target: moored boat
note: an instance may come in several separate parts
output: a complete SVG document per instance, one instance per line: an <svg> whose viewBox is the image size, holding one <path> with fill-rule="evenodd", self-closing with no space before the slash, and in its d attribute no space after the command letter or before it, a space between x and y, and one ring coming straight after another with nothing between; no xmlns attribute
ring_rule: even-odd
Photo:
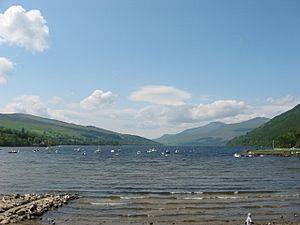
<svg viewBox="0 0 300 225"><path fill-rule="evenodd" d="M9 153L18 153L20 151L13 149L9 151L7 152Z"/></svg>

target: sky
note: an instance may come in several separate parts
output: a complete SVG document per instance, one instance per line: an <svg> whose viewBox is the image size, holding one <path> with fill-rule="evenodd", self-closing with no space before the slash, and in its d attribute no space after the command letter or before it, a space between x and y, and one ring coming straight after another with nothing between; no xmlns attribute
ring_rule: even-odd
<svg viewBox="0 0 300 225"><path fill-rule="evenodd" d="M176 133L188 128L201 126L213 121L221 121L227 123L234 123L260 116L271 118L300 104L300 2L296 0L229 0L225 1L217 0L90 0L86 1L34 0L26 1L0 0L0 113L26 113L83 125L93 125L118 132L134 134L153 139L167 133Z"/></svg>

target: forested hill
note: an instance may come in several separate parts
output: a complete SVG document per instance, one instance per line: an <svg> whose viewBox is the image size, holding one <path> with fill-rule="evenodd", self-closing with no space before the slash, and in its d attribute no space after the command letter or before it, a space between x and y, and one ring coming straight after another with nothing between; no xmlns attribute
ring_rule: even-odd
<svg viewBox="0 0 300 225"><path fill-rule="evenodd" d="M122 134L107 130L91 126L83 126L40 117L27 114L0 114L0 146L18 146L45 145L65 145L78 144L85 145L98 144L102 145L106 144L113 145L119 145L123 144L126 145L130 144L135 145L154 145L158 143L142 137L126 134Z"/></svg>
<svg viewBox="0 0 300 225"><path fill-rule="evenodd" d="M205 146L225 146L227 142L233 138L238 136L243 135L250 131L269 121L269 119L257 117L250 120L238 123L232 124L227 124L219 122L213 122L201 127L193 128L185 130L180 133L171 135L164 135L157 139L153 140L166 145L181 145L186 146L190 145Z"/></svg>
<svg viewBox="0 0 300 225"><path fill-rule="evenodd" d="M275 147L281 147L288 148L296 146L296 147L300 147L300 104L292 109L280 115L273 118L267 123L243 136L238 137L228 142L228 145L233 146L272 146L274 140Z"/></svg>

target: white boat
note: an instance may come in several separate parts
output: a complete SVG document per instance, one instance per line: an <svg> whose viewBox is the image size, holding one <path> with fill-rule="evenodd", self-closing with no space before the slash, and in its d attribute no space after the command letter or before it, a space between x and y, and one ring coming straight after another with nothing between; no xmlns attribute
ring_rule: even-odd
<svg viewBox="0 0 300 225"><path fill-rule="evenodd" d="M75 148L74 151L76 152L80 152L81 150L81 148L79 147L77 148Z"/></svg>
<svg viewBox="0 0 300 225"><path fill-rule="evenodd" d="M94 153L100 153L101 151L101 149L99 148L95 150Z"/></svg>
<svg viewBox="0 0 300 225"><path fill-rule="evenodd" d="M147 149L147 153L156 152L157 150L153 148L148 150Z"/></svg>
<svg viewBox="0 0 300 225"><path fill-rule="evenodd" d="M8 152L9 153L18 153L20 151L13 149Z"/></svg>
<svg viewBox="0 0 300 225"><path fill-rule="evenodd" d="M236 152L233 156L236 158L242 157L241 156L241 155L237 153Z"/></svg>

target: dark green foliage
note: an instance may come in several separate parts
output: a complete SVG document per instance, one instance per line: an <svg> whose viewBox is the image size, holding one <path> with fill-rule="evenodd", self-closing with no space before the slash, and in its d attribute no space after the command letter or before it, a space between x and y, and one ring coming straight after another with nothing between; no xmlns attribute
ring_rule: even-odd
<svg viewBox="0 0 300 225"><path fill-rule="evenodd" d="M275 117L267 123L243 136L235 138L228 142L228 145L233 146L272 146L274 140L275 147L286 148L292 147L297 146L295 147L300 147L300 104L293 108L293 109Z"/></svg>
<svg viewBox="0 0 300 225"><path fill-rule="evenodd" d="M91 126L87 126L87 127L44 118L25 114L0 114L0 146L13 146L52 145L119 145L123 144L156 145L157 143L142 137L131 135L118 133Z"/></svg>
<svg viewBox="0 0 300 225"><path fill-rule="evenodd" d="M276 139L275 140L275 146L281 148L285 148L285 147L289 148L296 147L300 147L300 128L298 129L292 129L287 132L286 132L281 135Z"/></svg>

